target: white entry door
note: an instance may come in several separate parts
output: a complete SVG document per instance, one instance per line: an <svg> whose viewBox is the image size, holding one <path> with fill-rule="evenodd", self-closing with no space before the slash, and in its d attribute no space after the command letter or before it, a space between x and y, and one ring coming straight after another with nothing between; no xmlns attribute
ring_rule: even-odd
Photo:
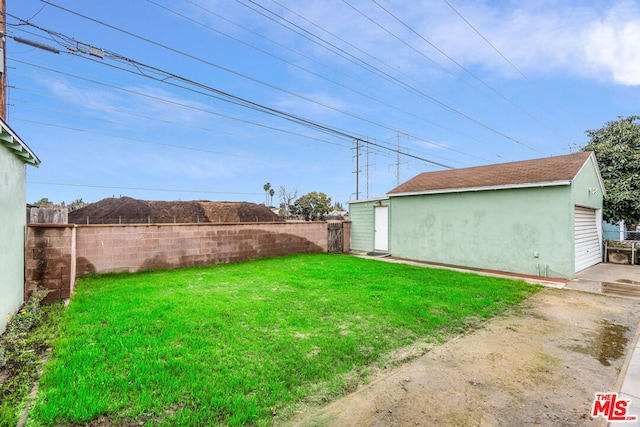
<svg viewBox="0 0 640 427"><path fill-rule="evenodd" d="M375 207L374 214L374 222L375 226L374 231L374 250L381 252L388 252L388 207Z"/></svg>

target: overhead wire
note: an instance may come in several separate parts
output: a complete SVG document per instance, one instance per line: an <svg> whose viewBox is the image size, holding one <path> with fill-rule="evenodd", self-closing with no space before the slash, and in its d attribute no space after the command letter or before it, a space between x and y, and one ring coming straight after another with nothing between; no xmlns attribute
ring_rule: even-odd
<svg viewBox="0 0 640 427"><path fill-rule="evenodd" d="M206 64L249 80L292 95L297 97L301 97L309 102L318 103L317 101L300 95L252 77L246 75L179 50L112 25L56 4L48 0L39 0L64 11L107 27L122 33L192 59ZM376 70L391 78L401 86L419 94L430 102L454 114L504 138L515 143L538 153L543 154L541 151L522 142L492 127L473 118L450 106L425 93L416 89L380 70L375 67L372 67ZM251 3L272 13L272 12L252 0L247 0ZM240 0L235 0L237 3L254 10ZM304 31L309 32L304 29L300 28Z"/></svg>
<svg viewBox="0 0 640 427"><path fill-rule="evenodd" d="M456 8L447 0L443 0L454 13L464 22L487 44L501 57L521 76L541 95L547 100L554 104L568 117L566 110L558 106L554 99L548 97L548 95L540 90L537 85L504 54L479 30ZM575 122L572 116L571 119Z"/></svg>
<svg viewBox="0 0 640 427"><path fill-rule="evenodd" d="M436 122L431 121L371 96L361 91L356 90L352 86L348 86L331 79L279 57L276 55L254 46L248 43L231 36L212 27L202 23L176 11L159 4L152 0L147 0L148 2L198 25L200 25L208 29L244 45L250 47L276 59L282 61L291 66L297 68L317 77L329 82L341 88L352 92L385 106L396 110L427 123L437 125ZM355 115L344 110L338 109L323 103L322 106L333 109L341 113L346 114L364 121L368 121L368 119ZM445 147L435 142L424 139L425 142L444 148ZM369 123L381 126L391 130L391 128L378 122L370 122ZM458 153L469 155L468 153L460 152Z"/></svg>
<svg viewBox="0 0 640 427"><path fill-rule="evenodd" d="M111 108L101 104L100 111L107 111L143 119L205 132L213 132L220 134L221 130L209 128L188 126L184 123L161 119L157 117L148 116L137 113ZM278 128L269 127L263 124L239 118L244 124L266 128L273 131L281 132L298 137L341 147L350 150L350 146L300 133ZM103 133L98 133L84 129L80 129L68 128L69 129L126 139L130 139L135 141L153 143L159 145L164 145L175 148L215 153L219 153L214 151L161 143L157 143L149 141ZM25 92L33 93L37 95L51 98L53 96L49 95L14 87L14 89ZM226 119L235 120L235 117L223 115L213 112L208 112L209 114L218 115ZM179 104L175 107L193 110L192 107L186 104ZM55 127L67 128L60 125L41 123ZM66 74L67 77L78 78L82 78L79 76ZM23 62L23 64L35 67L40 67L40 66ZM59 70L48 69L48 71L59 73ZM307 147L320 148L316 145L307 145ZM65 111L63 116L68 117L70 113ZM105 119L101 116L100 121L104 122ZM15 118L18 120L29 121L29 120ZM157 97L153 100L161 102ZM54 110L49 109L45 111L53 112ZM30 103L29 107L33 109L33 105ZM249 156L242 156L246 158L252 158ZM141 93L140 96L147 96ZM233 136L234 134L226 133ZM98 82L103 84L105 82ZM80 117L85 119L87 117Z"/></svg>
<svg viewBox="0 0 640 427"><path fill-rule="evenodd" d="M328 78L308 69L279 57L276 55L238 39L176 11L159 4L153 0L146 1L189 21L229 38L234 41L242 44L257 50L278 60L282 61L291 66L302 70L346 90L350 91L382 105L400 112L408 116L441 128L451 132L460 134L470 139L486 144L485 142L478 139L473 136L464 134L454 129L449 128L441 124L418 115L386 102L356 89L352 86L348 86ZM432 145L441 148L457 152L458 153L488 162L490 160L478 156L437 143L422 136L410 135L418 140ZM377 122L372 124L380 125L388 130L395 130L391 127ZM339 112L344 113L346 111L337 109ZM361 115L354 118L362 119ZM206 8L201 8L206 11Z"/></svg>
<svg viewBox="0 0 640 427"><path fill-rule="evenodd" d="M448 147L436 143L425 138L417 137L407 134L409 136L414 137L417 141L426 143L433 146L468 155L475 157L481 160L488 160ZM445 161L458 163L464 166L471 166L471 164L462 161L449 159L429 153L422 152L413 148L403 147L414 152L414 153L441 159ZM249 121L244 121L241 119L219 113L214 113L209 111L209 113L218 115L218 116L234 120L243 122L257 126L265 127L271 130L282 131L276 128ZM289 131L283 131L283 132L309 139L331 144L335 144L333 142ZM105 85L103 82L91 81L92 83ZM70 77L80 78L80 76L66 74ZM372 151L383 153L376 148ZM55 41L55 39L50 37L45 39ZM157 118L148 118L153 120L157 120ZM30 64L33 66L38 67L36 64ZM36 33L32 33L33 36L37 35ZM55 70L48 70L50 71L59 72ZM104 64L112 67L112 65ZM123 70L129 72L131 70ZM46 38L40 35L39 37ZM149 77L147 74L145 77ZM182 107L186 107L184 104ZM136 115L131 113L129 114Z"/></svg>
<svg viewBox="0 0 640 427"><path fill-rule="evenodd" d="M407 74L400 71L396 68L356 46L348 41L308 19L290 8L275 0L271 0L272 2L323 32L329 35L350 47L389 68L417 84L422 85L420 82ZM497 153L493 152L490 146L484 141L472 135L467 134L443 125L443 124L418 116L412 113L394 106L393 108L413 117L449 132L457 134L471 140L481 143L496 156L500 157ZM430 141L423 137L417 138L423 140L441 148L449 149L450 147ZM191 4L191 0L183 0ZM386 106L390 105L386 103L382 104ZM358 90L357 94L362 94ZM487 159L480 159L487 161ZM209 10L205 8L203 10ZM454 74L453 76L457 78Z"/></svg>
<svg viewBox="0 0 640 427"><path fill-rule="evenodd" d="M132 94L149 98L157 101L190 109L191 110L209 114L260 127L275 131L294 135L322 142L349 148L343 144L321 139L275 127L234 117L204 109L183 104L152 95L130 89L123 88L103 82L76 75L47 67L26 62L21 60L13 59L13 61L70 77L86 81L95 84ZM368 144L383 150L398 153L404 156L408 157L438 166L451 169L452 167L445 164L421 157L417 155L397 150L368 140ZM351 141L354 139L358 139L364 142L361 138L351 136L347 134L340 134L343 139ZM334 132L330 134L335 136Z"/></svg>
<svg viewBox="0 0 640 427"><path fill-rule="evenodd" d="M310 98L294 93L290 91L219 65L152 40L80 13L56 4L48 0L39 0L64 11L107 27L114 30L149 43L214 67L238 76L286 93L320 105L326 108L331 108L331 107ZM539 151L532 147L495 129L490 126L478 121L430 96L420 91L416 91L420 94L431 102L455 114L505 138L520 145L535 151ZM402 87L415 91L417 90L383 72L387 76L400 83ZM357 116L343 110L339 112L353 116L356 118L363 119ZM394 127L384 126L389 130L395 131ZM380 125L380 124L370 120L364 119L373 124ZM262 8L264 8L251 0L248 1ZM239 0L235 0L240 4L247 6ZM427 144L433 142L426 140ZM464 154L469 155L468 153L462 152ZM423 138L415 138L420 140ZM19 18L12 16L17 19Z"/></svg>
<svg viewBox="0 0 640 427"><path fill-rule="evenodd" d="M379 126L385 126L372 120L358 116L345 110L338 109L329 105L291 91L273 84L269 83L206 60L144 37L88 16L61 6L46 0L41 0L52 6L67 12L123 33L129 36L133 37L178 54L240 77L268 87L326 108L335 110L339 112ZM47 31L33 24L28 24L43 31ZM21 20L18 17L8 14L14 18ZM225 92L225 96L234 96ZM217 93L223 91L216 89ZM185 80L185 78L180 79ZM393 128L388 129L393 130Z"/></svg>
<svg viewBox="0 0 640 427"><path fill-rule="evenodd" d="M48 5L115 30L173 52L233 74L277 90L283 91L293 96L300 97L305 100L310 102L319 103L314 100L300 95L244 74L238 72L168 46L96 19L67 8L56 4L48 0L40 0ZM541 151L486 124L475 119L421 91L416 92L433 104L504 138L510 141L536 152L543 154ZM383 72L386 75L390 77L403 87L415 93L416 89ZM247 0L251 3L263 9L267 9L252 0ZM236 0L237 3L249 7L246 3ZM320 103L319 104L326 108L331 107ZM378 72L380 70L374 67Z"/></svg>
<svg viewBox="0 0 640 427"><path fill-rule="evenodd" d="M493 93L519 111L554 133L560 135L558 131L527 111L512 100L500 92L462 64L457 61L443 50L422 35L400 18L382 5L376 0L370 0L376 5L414 34L445 57L488 89ZM409 44L370 18L358 9L353 6L346 0L341 0L346 4L390 34L408 46L412 48ZM421 55L423 54L418 50Z"/></svg>
<svg viewBox="0 0 640 427"><path fill-rule="evenodd" d="M102 136L136 142L137 143L149 144L178 149L226 156L237 157L245 159L261 160L258 157L236 154L191 147L183 146L155 141L129 137L90 130L61 125L57 123L50 123L18 117L12 117L12 121L20 121L44 126L51 127L100 136Z"/></svg>
<svg viewBox="0 0 640 427"><path fill-rule="evenodd" d="M177 192L186 193L209 194L245 195L264 195L264 193L242 192L217 191L207 190L181 189L172 189L148 187L126 186L121 186L105 184L89 184L67 183L53 182L49 181L27 180L27 184L46 185L89 188L119 189L128 190L153 191L164 192Z"/></svg>
<svg viewBox="0 0 640 427"><path fill-rule="evenodd" d="M148 72L162 74L164 79L154 79L164 83L177 86L188 90L195 91L194 89L168 82L168 78L188 84L211 93L206 95L228 102L268 114L323 132L344 137L350 139L358 139L359 137L333 127L270 107L231 94L187 78L134 60L109 51L103 50L105 55L133 66L139 70L143 67L147 72L139 74L149 78L153 78ZM453 167L417 156L411 155L413 157L438 166L451 169ZM68 43L77 45L82 44L90 48L90 45L76 40L67 36L60 37ZM53 36L64 36L59 33L31 24L30 25ZM384 125L345 111L344 113L379 126L386 127ZM382 148L393 151L393 149L379 145ZM13 15L9 15L14 19L23 20ZM151 42L160 46L165 46L156 42ZM48 2L47 3L59 8L59 6ZM146 41L148 39L133 35ZM111 28L110 24L101 23ZM387 126L388 130L396 130ZM210 62L199 59L209 64ZM125 30L119 30L131 34ZM188 57L193 56L185 53ZM170 48L173 52L176 49ZM93 21L93 18L87 18ZM59 41L61 45L66 46ZM131 70L124 71L133 72Z"/></svg>
<svg viewBox="0 0 640 427"><path fill-rule="evenodd" d="M146 97L155 101L164 103L195 111L212 115L219 117L236 121L242 123L260 127L275 131L294 135L312 139L318 141L349 148L349 146L330 141L312 137L283 129L274 127L259 123L231 116L181 103L130 89L123 88L118 86L109 84L104 82L43 66L16 59L12 59L12 61L38 68L51 72L81 80L91 83L138 96ZM350 141L351 139L346 139Z"/></svg>
<svg viewBox="0 0 640 427"><path fill-rule="evenodd" d="M382 75L386 80L419 96L433 104L453 114L504 138L521 146L540 154L544 154L543 152L480 121L470 116L426 93L404 82L384 71L360 59L329 42L303 28L252 0L247 0L251 3L271 14L291 24L305 32L353 58L360 63L361 67L379 76ZM241 0L234 0L238 3L264 16L267 16L262 13L249 6ZM305 36L304 37L321 46L326 47L322 44Z"/></svg>

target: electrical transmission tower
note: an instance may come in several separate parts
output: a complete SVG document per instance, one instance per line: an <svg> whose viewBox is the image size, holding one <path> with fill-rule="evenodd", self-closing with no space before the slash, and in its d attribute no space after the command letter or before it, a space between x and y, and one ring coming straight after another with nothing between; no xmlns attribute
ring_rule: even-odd
<svg viewBox="0 0 640 427"><path fill-rule="evenodd" d="M400 170L402 165L407 164L407 162L401 161L401 147L400 143L402 134L403 135L408 138L408 135L397 131L395 138L396 140L396 161L394 165L395 169L396 186L400 186L401 176Z"/></svg>

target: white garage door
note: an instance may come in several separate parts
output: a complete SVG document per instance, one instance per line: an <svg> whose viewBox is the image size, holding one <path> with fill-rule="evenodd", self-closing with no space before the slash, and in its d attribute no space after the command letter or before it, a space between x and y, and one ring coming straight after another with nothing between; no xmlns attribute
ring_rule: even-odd
<svg viewBox="0 0 640 427"><path fill-rule="evenodd" d="M575 211L575 271L577 272L600 262L602 258L600 241L599 237L595 210L576 206Z"/></svg>

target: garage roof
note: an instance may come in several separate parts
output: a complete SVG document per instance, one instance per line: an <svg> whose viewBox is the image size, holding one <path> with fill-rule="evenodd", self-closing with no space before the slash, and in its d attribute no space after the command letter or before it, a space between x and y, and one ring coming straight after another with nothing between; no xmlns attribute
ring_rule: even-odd
<svg viewBox="0 0 640 427"><path fill-rule="evenodd" d="M427 172L420 174L392 190L387 194L390 196L426 194L497 189L549 186L569 185L587 161L591 158L598 171L595 155L591 152L580 152L573 154L522 161L434 172ZM603 191L602 180L600 179Z"/></svg>
<svg viewBox="0 0 640 427"><path fill-rule="evenodd" d="M37 157L31 150L1 118L0 121L0 145L3 145L7 147L24 162L37 167L40 163L40 161Z"/></svg>

